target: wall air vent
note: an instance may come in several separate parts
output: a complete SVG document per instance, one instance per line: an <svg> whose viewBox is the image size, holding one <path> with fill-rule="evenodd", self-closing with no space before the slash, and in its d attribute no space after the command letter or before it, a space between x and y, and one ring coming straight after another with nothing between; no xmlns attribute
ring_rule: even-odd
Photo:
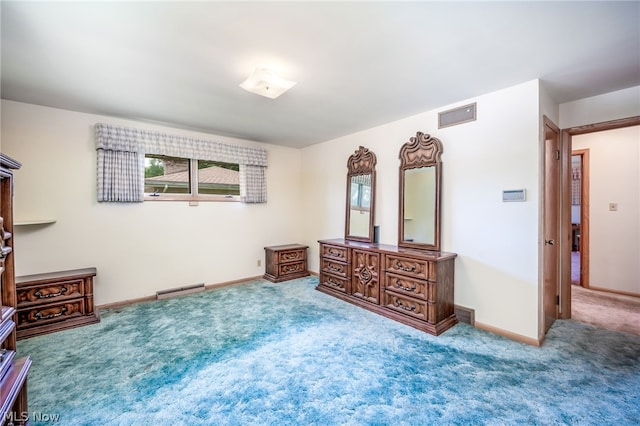
<svg viewBox="0 0 640 426"><path fill-rule="evenodd" d="M476 102L471 104L465 105L460 107L442 112L438 113L438 128L442 128L460 124L476 120Z"/></svg>

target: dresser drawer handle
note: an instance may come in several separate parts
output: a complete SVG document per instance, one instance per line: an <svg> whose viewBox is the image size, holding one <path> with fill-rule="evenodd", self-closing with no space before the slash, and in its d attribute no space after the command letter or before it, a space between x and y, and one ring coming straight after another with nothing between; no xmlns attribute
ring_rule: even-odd
<svg viewBox="0 0 640 426"><path fill-rule="evenodd" d="M329 248L327 252L328 255L334 257L342 258L342 251Z"/></svg>
<svg viewBox="0 0 640 426"><path fill-rule="evenodd" d="M298 264L294 265L289 265L285 266L284 271L285 272L294 272L298 270L300 265L296 265Z"/></svg>
<svg viewBox="0 0 640 426"><path fill-rule="evenodd" d="M415 272L416 270L416 265L415 265L410 268L403 267L399 260L398 262L397 260L396 267L398 269L407 272Z"/></svg>
<svg viewBox="0 0 640 426"><path fill-rule="evenodd" d="M327 283L335 287L341 287L341 284L338 282L333 281L330 277L327 281Z"/></svg>
<svg viewBox="0 0 640 426"><path fill-rule="evenodd" d="M414 285L411 287L406 287L402 285L400 280L398 279L397 278L396 285L397 287L405 291L409 292L413 292L416 290L416 286Z"/></svg>
<svg viewBox="0 0 640 426"><path fill-rule="evenodd" d="M296 252L292 253L284 253L282 257L285 259L283 260L291 260L298 259L300 254L301 253Z"/></svg>
<svg viewBox="0 0 640 426"><path fill-rule="evenodd" d="M330 264L329 266L328 264L328 269L334 272L342 272L342 267L337 267Z"/></svg>
<svg viewBox="0 0 640 426"><path fill-rule="evenodd" d="M46 299L56 297L63 295L68 291L66 287L63 286L59 292L57 293L46 294L42 294L40 291L36 291L34 294L37 298L42 299Z"/></svg>
<svg viewBox="0 0 640 426"><path fill-rule="evenodd" d="M35 315L36 319L40 320L44 320L53 318L61 316L65 313L66 313L67 309L66 307L63 307L60 312L56 314L42 315L42 313L41 312L37 312Z"/></svg>
<svg viewBox="0 0 640 426"><path fill-rule="evenodd" d="M404 310L409 311L415 311L416 307L415 305L413 306L408 306L403 304L399 301L396 301L396 307L398 307Z"/></svg>

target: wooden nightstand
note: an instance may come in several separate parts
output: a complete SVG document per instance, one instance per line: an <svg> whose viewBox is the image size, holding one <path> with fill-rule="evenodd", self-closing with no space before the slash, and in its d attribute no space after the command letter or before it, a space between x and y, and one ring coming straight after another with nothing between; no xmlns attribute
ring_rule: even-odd
<svg viewBox="0 0 640 426"><path fill-rule="evenodd" d="M307 269L307 250L308 246L297 244L284 245L265 247L265 255L266 261L264 278L273 282L279 282L310 275Z"/></svg>

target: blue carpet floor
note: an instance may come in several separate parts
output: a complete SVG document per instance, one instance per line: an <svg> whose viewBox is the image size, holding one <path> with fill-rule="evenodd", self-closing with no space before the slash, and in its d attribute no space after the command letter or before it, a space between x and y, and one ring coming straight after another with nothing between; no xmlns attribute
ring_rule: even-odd
<svg viewBox="0 0 640 426"><path fill-rule="evenodd" d="M553 425L640 425L640 337L606 330L568 320L555 322L542 348L521 344L460 323L437 338L315 291L316 276L275 284L261 280L172 299L151 302L103 311L101 323L19 341L19 355L29 354L34 362L29 379L29 407L34 425L49 424L36 416L60 416L59 424L68 425Z"/></svg>

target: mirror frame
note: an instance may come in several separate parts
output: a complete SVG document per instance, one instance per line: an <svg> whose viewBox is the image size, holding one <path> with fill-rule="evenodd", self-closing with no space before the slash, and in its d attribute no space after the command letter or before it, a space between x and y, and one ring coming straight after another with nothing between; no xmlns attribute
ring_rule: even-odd
<svg viewBox="0 0 640 426"><path fill-rule="evenodd" d="M441 141L421 132L417 132L415 137L411 137L408 142L404 144L400 150L399 158L401 162L399 172L399 214L398 247L440 251L440 229L441 183L442 168L441 155L443 151ZM424 167L435 166L435 185L434 244L418 243L404 240L404 221L405 171L411 169Z"/></svg>
<svg viewBox="0 0 640 426"><path fill-rule="evenodd" d="M375 154L362 146L349 157L347 164L348 171L347 176L346 207L345 236L345 240L367 242L374 242L374 223L376 176L375 167L377 160ZM351 188L351 181L353 176L365 175L371 174L371 184L370 195L371 195L368 236L364 236L350 235Z"/></svg>

